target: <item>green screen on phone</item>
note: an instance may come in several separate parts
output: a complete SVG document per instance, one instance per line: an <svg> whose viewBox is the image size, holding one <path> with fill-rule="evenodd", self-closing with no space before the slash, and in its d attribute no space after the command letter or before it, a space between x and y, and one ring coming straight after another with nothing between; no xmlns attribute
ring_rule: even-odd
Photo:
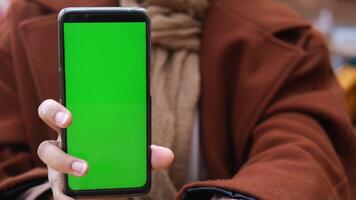
<svg viewBox="0 0 356 200"><path fill-rule="evenodd" d="M68 185L71 190L89 190L127 188L136 188L143 187L147 181L147 106L146 47L146 22L65 22L63 26L64 42L64 69L65 101L66 107L72 112L73 120L72 125L67 129L66 138L67 152L71 155L86 160L89 165L89 170L87 175L83 177L68 176Z"/></svg>

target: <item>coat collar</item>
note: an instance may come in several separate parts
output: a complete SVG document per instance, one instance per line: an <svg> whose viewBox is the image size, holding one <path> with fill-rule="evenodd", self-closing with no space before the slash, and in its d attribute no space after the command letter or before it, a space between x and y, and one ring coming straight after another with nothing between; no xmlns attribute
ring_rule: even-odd
<svg viewBox="0 0 356 200"><path fill-rule="evenodd" d="M48 98L58 98L58 92L53 90L53 88L58 88L58 79L57 68L58 70L57 57L58 53L57 46L57 14L61 8L79 6L118 6L118 0L106 0L88 1L84 0L72 1L66 0L62 1L52 0L27 0L34 2L42 7L42 8L50 10L52 14L48 15L36 16L27 19L21 22L19 27L21 38L25 48L34 81L38 90L39 99ZM283 30L295 27L307 27L308 23L298 17L291 16L286 19L282 18L270 20L265 20L255 17L251 19L258 24L262 24L268 28L272 32ZM223 7L223 12L227 12L226 7L236 8L235 10L231 8L231 12L246 14L250 10L241 4L239 7L233 7L232 0L225 0L224 7L220 1L215 1L218 7ZM265 12L269 11L269 9L265 9ZM279 9L283 11L285 9Z"/></svg>

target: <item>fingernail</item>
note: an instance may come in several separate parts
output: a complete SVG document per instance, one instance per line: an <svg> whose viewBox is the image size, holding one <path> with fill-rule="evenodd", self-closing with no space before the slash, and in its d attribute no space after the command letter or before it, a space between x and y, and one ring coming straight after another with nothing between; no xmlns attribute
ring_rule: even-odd
<svg viewBox="0 0 356 200"><path fill-rule="evenodd" d="M63 126L66 122L68 118L68 114L65 113L60 111L59 113L58 111L55 115L55 123L59 126Z"/></svg>
<svg viewBox="0 0 356 200"><path fill-rule="evenodd" d="M73 171L79 174L84 174L85 170L86 172L87 165L84 163L80 161L75 161L71 164L73 165L71 166Z"/></svg>

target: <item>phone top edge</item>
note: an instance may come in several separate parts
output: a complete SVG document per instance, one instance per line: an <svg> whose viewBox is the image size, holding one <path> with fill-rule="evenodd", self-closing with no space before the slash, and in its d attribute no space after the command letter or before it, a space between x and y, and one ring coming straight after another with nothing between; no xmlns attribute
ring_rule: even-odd
<svg viewBox="0 0 356 200"><path fill-rule="evenodd" d="M61 10L62 13L62 11L71 12L83 12L106 11L138 11L147 12L147 10L141 7L66 7Z"/></svg>
<svg viewBox="0 0 356 200"><path fill-rule="evenodd" d="M107 19L114 16L118 16L122 15L122 19L128 18L130 16L135 16L136 20L137 18L141 19L137 21L145 21L149 22L150 20L146 9L139 7L68 7L61 10L58 15L58 19L57 19L59 23L68 22L74 22L78 20L80 21L78 18L83 15L88 16L94 16L94 19L99 17L100 16L105 17ZM91 21L92 20L84 16L84 20L83 20L83 16L81 21ZM112 21L116 21L114 20L112 19Z"/></svg>
<svg viewBox="0 0 356 200"><path fill-rule="evenodd" d="M139 7L66 7L68 8L64 8L60 11L58 15L58 19L64 15L67 14L77 14L75 13L82 14L87 13L89 14L94 13L92 14L99 13L109 13L132 12L138 12L143 13L146 15L147 15L147 11L145 8Z"/></svg>

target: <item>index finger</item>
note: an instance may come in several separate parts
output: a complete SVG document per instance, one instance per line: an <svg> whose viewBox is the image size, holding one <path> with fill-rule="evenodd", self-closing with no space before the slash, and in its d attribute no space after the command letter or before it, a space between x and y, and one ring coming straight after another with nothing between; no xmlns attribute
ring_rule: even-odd
<svg viewBox="0 0 356 200"><path fill-rule="evenodd" d="M43 101L39 107L38 108L38 113L40 118L48 125L58 132L61 128L65 128L69 126L72 120L72 117L70 112L62 105L56 101L52 99L48 99L44 101Z"/></svg>

